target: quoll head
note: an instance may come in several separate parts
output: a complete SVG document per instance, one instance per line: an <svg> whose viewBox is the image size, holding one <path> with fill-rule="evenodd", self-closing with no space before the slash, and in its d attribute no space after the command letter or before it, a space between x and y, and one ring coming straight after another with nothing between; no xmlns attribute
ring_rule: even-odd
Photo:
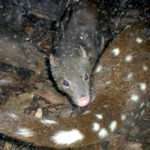
<svg viewBox="0 0 150 150"><path fill-rule="evenodd" d="M66 94L71 98L71 102L77 106L81 107L85 107L86 106L90 103L91 99L90 94L90 82L91 68L89 64L90 63L85 54L81 54L80 56L76 55L72 56L71 55L67 56L63 56L60 58L51 54L50 58L51 70L53 77L56 83L59 90Z"/></svg>

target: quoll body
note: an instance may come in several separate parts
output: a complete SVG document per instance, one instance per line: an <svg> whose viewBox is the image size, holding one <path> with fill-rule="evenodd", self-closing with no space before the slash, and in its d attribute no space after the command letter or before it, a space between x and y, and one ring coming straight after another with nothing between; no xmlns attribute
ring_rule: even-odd
<svg viewBox="0 0 150 150"><path fill-rule="evenodd" d="M97 25L97 12L96 3L93 1L82 0L84 1L77 2L73 8L69 10L71 17L67 18L69 16L63 17L68 21L64 21L62 35L57 42L50 56L50 60L51 70L53 77L60 91L68 95L72 101L72 103L80 107L83 107L88 105L92 99L91 94L91 74L100 53L100 45L98 44Z"/></svg>
<svg viewBox="0 0 150 150"><path fill-rule="evenodd" d="M0 117L0 132L11 137L28 142L33 143L39 146L61 148L89 146L90 145L104 141L110 142L112 136L113 140L117 134L129 137L131 134L139 140L138 135L142 136L142 140L146 132L149 136L149 118L144 117L147 109L149 111L150 85L150 61L149 40L150 42L149 33L149 26L145 25L137 25L129 26L109 45L97 66L95 72L96 90L97 96L90 109L79 116L75 117L51 119L45 118L34 119L33 117L19 115L15 112L9 111L5 109L1 110ZM149 138L145 138L143 142L148 142ZM122 145L122 150L126 147L126 144ZM144 122L141 124L142 117ZM100 150L100 143L98 146Z"/></svg>

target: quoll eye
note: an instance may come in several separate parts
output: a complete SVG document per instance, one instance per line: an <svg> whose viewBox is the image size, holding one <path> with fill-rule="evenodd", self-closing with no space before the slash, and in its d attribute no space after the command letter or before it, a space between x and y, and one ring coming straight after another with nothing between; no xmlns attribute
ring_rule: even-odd
<svg viewBox="0 0 150 150"><path fill-rule="evenodd" d="M86 74L85 73L84 80L88 80L89 78L88 74Z"/></svg>
<svg viewBox="0 0 150 150"><path fill-rule="evenodd" d="M69 82L67 80L63 80L63 84L65 87L69 87Z"/></svg>

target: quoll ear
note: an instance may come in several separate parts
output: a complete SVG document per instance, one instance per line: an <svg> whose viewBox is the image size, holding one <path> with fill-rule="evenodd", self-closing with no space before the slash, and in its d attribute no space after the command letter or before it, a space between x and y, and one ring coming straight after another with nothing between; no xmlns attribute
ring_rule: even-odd
<svg viewBox="0 0 150 150"><path fill-rule="evenodd" d="M81 56L81 57L86 58L88 57L88 54L86 50L83 46L80 46L79 52Z"/></svg>
<svg viewBox="0 0 150 150"><path fill-rule="evenodd" d="M50 54L49 60L51 65L55 67L59 65L59 59L55 56L52 54Z"/></svg>

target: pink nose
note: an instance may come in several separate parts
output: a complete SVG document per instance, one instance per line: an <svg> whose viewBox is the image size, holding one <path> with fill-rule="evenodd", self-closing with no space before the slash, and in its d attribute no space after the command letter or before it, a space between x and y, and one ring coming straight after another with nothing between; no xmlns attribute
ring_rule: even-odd
<svg viewBox="0 0 150 150"><path fill-rule="evenodd" d="M79 100L78 104L80 107L84 107L88 105L90 101L90 98L87 96L83 97L82 96Z"/></svg>

